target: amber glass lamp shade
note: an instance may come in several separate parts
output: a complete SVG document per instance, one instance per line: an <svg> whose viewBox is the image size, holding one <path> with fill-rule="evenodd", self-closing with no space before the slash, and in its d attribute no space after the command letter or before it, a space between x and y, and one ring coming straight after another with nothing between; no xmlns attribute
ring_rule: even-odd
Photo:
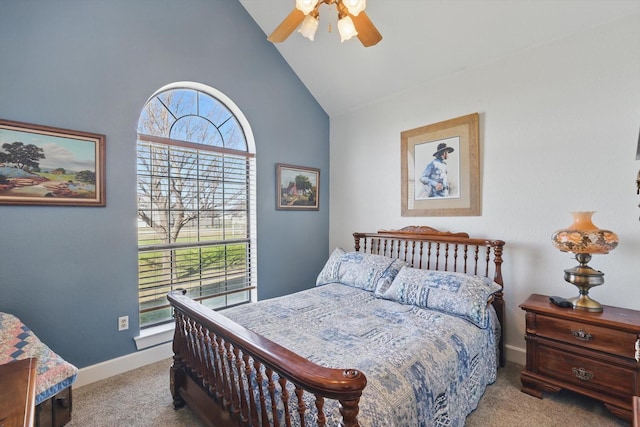
<svg viewBox="0 0 640 427"><path fill-rule="evenodd" d="M611 231L598 228L592 223L593 210L584 212L572 212L573 222L569 227L554 232L551 240L555 247L561 251L574 253L579 265L565 271L564 279L579 288L579 296L571 299L574 308L594 312L602 312L602 306L596 301L590 298L588 294L591 287L604 284L604 273L596 270L588 265L592 254L605 254L617 247L618 243L618 236Z"/></svg>

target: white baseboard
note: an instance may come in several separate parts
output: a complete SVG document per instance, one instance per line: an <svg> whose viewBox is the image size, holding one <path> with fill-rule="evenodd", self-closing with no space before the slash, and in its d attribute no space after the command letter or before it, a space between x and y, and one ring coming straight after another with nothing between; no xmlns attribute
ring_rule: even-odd
<svg viewBox="0 0 640 427"><path fill-rule="evenodd" d="M505 349L506 357L507 361L515 363L524 366L526 363L526 350L522 348L517 347L510 345L505 345Z"/></svg>
<svg viewBox="0 0 640 427"><path fill-rule="evenodd" d="M77 378L73 385L74 388L78 388L140 367L166 359L173 356L172 343L170 342L153 347L93 365L79 369Z"/></svg>

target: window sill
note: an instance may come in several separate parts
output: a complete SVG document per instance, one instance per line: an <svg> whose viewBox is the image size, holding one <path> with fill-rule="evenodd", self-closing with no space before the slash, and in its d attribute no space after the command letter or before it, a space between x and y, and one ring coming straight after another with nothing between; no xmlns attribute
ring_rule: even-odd
<svg viewBox="0 0 640 427"><path fill-rule="evenodd" d="M172 341L174 333L175 325L174 323L168 323L162 325L146 328L141 331L139 336L133 338L136 344L137 350L141 350L161 344Z"/></svg>

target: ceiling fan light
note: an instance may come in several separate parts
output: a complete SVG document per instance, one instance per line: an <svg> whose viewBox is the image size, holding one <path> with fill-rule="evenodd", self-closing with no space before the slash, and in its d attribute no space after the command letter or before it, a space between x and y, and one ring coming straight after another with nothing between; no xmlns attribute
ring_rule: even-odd
<svg viewBox="0 0 640 427"><path fill-rule="evenodd" d="M313 11L318 3L319 0L296 0L296 8L303 12L306 16L307 15L312 11Z"/></svg>
<svg viewBox="0 0 640 427"><path fill-rule="evenodd" d="M319 20L315 17L309 13L305 18L299 30L298 31L305 37L312 41L313 41L319 25Z"/></svg>
<svg viewBox="0 0 640 427"><path fill-rule="evenodd" d="M343 2L351 15L356 16L366 8L366 0L343 0Z"/></svg>
<svg viewBox="0 0 640 427"><path fill-rule="evenodd" d="M348 40L354 36L356 36L358 33L355 28L354 24L350 16L345 16L338 21L338 30L340 34L341 38L341 42Z"/></svg>

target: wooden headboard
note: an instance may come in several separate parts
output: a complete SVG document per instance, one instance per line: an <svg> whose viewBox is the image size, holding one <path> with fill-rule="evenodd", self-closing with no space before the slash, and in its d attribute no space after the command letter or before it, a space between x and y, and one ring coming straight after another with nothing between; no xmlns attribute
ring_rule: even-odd
<svg viewBox="0 0 640 427"><path fill-rule="evenodd" d="M397 230L381 230L375 233L353 233L355 244L355 250L361 252L382 255L403 260L415 268L444 271L451 271L474 275L479 275L491 278L504 289L504 284L501 270L503 249L505 242L501 240L480 239L472 238L466 233L456 233L440 231L431 227L421 226L410 226ZM504 339L505 316L503 291L499 291L494 296L492 302L501 325L500 348L500 366L504 366L505 362Z"/></svg>

